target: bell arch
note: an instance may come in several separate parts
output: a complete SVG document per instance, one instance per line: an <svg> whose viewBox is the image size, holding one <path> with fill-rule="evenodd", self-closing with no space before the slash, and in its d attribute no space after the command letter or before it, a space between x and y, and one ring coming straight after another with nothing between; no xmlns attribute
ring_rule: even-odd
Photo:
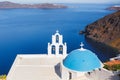
<svg viewBox="0 0 120 80"><path fill-rule="evenodd" d="M59 48L59 54L63 54L63 45L60 45Z"/></svg>
<svg viewBox="0 0 120 80"><path fill-rule="evenodd" d="M56 35L56 43L59 43L59 35Z"/></svg>
<svg viewBox="0 0 120 80"><path fill-rule="evenodd" d="M52 45L51 52L53 54L55 54L56 50L56 49L55 45Z"/></svg>

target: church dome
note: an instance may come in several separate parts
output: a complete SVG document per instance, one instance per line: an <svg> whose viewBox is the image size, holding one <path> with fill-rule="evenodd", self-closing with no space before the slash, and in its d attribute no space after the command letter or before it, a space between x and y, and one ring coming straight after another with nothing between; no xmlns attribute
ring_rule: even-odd
<svg viewBox="0 0 120 80"><path fill-rule="evenodd" d="M101 67L101 63L97 56L92 52L89 50L81 48L81 49L74 50L71 52L69 54L63 61L63 65L67 68L71 70L83 72L86 72L91 71L97 68L100 68Z"/></svg>

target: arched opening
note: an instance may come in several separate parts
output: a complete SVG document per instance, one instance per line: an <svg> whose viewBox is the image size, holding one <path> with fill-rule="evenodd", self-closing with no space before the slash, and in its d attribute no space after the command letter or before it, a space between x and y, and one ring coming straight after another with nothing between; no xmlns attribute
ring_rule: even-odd
<svg viewBox="0 0 120 80"><path fill-rule="evenodd" d="M56 35L56 43L59 43L59 37L60 36Z"/></svg>
<svg viewBox="0 0 120 80"><path fill-rule="evenodd" d="M52 45L52 54L55 54L56 49L55 45Z"/></svg>
<svg viewBox="0 0 120 80"><path fill-rule="evenodd" d="M61 44L59 47L59 54L63 54L63 46Z"/></svg>

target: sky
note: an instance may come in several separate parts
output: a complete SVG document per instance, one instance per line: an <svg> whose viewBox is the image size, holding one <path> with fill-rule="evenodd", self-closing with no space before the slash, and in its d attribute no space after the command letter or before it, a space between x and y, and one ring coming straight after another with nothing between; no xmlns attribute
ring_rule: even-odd
<svg viewBox="0 0 120 80"><path fill-rule="evenodd" d="M0 0L1 1L10 1L14 2L27 3L116 3L120 4L120 0Z"/></svg>

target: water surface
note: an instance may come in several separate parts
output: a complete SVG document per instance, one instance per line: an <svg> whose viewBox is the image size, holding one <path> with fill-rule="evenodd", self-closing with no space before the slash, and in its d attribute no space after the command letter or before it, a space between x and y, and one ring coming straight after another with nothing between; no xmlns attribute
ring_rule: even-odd
<svg viewBox="0 0 120 80"><path fill-rule="evenodd" d="M100 59L100 60L104 61L110 58L111 56L112 55L107 55L104 53L98 52L90 45L86 41L84 37L84 35L79 35L79 31L85 29L85 26L97 20L98 19L103 17L108 14L113 13L113 11L109 11L104 9L114 4L64 4L69 6L69 8L65 9L1 9L0 12L0 74L4 74L5 73L7 74L17 54L42 54L47 53L47 43L50 42L51 42L51 36L57 31L55 30L59 30L60 34L62 34L64 38L64 42L66 42L68 47L68 53L73 50L76 49L80 48L80 42L82 42L86 45L84 47L91 50L96 53L96 54Z"/></svg>

